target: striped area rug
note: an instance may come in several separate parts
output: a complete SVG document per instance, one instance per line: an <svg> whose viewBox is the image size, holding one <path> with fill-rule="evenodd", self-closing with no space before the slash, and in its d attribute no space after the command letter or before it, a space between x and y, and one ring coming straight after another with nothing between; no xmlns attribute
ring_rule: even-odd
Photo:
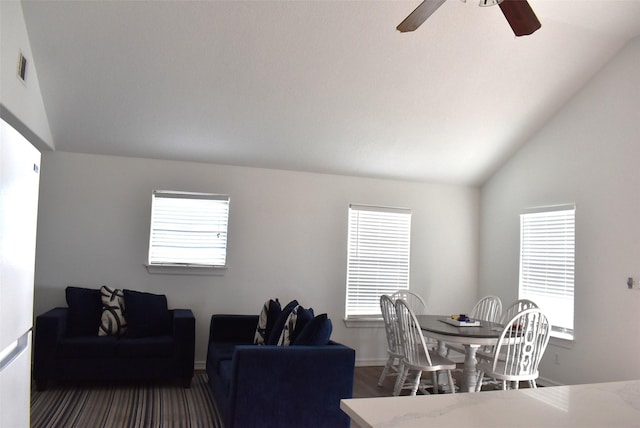
<svg viewBox="0 0 640 428"><path fill-rule="evenodd" d="M75 384L71 385L53 384L44 391L33 390L31 400L31 428L53 427L106 428L116 427L121 428L197 428L201 427L224 428L220 418L204 373L196 373L193 378L191 388L186 389L177 383L157 383L147 384L141 383Z"/></svg>

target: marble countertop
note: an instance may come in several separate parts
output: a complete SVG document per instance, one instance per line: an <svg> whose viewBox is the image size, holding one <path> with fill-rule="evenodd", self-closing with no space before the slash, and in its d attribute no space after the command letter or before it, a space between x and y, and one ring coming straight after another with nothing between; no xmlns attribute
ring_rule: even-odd
<svg viewBox="0 0 640 428"><path fill-rule="evenodd" d="M364 428L463 427L607 427L640 427L640 380L524 389L516 391L485 391L473 394L466 393L354 399L341 400L341 409L350 416L354 425Z"/></svg>

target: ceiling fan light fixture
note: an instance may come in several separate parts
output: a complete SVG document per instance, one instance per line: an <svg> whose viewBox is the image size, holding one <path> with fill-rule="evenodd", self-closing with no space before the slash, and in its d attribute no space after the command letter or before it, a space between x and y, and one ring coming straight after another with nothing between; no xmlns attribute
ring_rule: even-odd
<svg viewBox="0 0 640 428"><path fill-rule="evenodd" d="M516 36L529 35L538 30L541 26L540 22L529 4L527 0L480 0L480 6L492 6L498 4L501 10ZM412 13L407 16L396 28L401 32L410 32L415 30L427 20L446 0L423 0ZM466 0L461 1L466 2Z"/></svg>
<svg viewBox="0 0 640 428"><path fill-rule="evenodd" d="M425 0L419 4L415 10L408 16L396 27L399 32L408 32L416 30L419 26L441 6L446 0Z"/></svg>

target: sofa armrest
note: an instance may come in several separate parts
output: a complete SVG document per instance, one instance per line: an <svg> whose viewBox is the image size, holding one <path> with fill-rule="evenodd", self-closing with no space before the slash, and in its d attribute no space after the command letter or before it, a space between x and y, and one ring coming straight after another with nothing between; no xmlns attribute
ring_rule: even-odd
<svg viewBox="0 0 640 428"><path fill-rule="evenodd" d="M214 342L225 342L244 343L249 344L253 343L254 337L258 322L259 315L232 315L216 314L211 316L209 343Z"/></svg>
<svg viewBox="0 0 640 428"><path fill-rule="evenodd" d="M191 309L172 309L172 323L173 335L183 340L190 342L191 341L195 341L195 317Z"/></svg>
<svg viewBox="0 0 640 428"><path fill-rule="evenodd" d="M189 386L194 373L195 345L195 317L193 313L190 309L172 309L172 318L175 355L180 367L181 375L185 387Z"/></svg>
<svg viewBox="0 0 640 428"><path fill-rule="evenodd" d="M66 334L67 326L68 308L64 307L56 307L36 317L34 332L34 350L33 375L34 379L37 383L39 389L44 389L48 375L51 369L50 361L56 356L58 343Z"/></svg>
<svg viewBox="0 0 640 428"><path fill-rule="evenodd" d="M237 346L234 352L231 383L229 416L232 427L265 426L280 426L284 420L290 426L349 427L349 419L339 408L340 399L352 397L353 389L355 358L355 350L334 342L323 346Z"/></svg>

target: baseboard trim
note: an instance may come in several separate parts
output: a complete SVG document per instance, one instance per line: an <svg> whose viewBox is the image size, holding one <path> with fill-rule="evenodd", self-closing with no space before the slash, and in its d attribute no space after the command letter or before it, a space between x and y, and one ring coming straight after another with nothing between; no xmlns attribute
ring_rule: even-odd
<svg viewBox="0 0 640 428"><path fill-rule="evenodd" d="M356 359L355 366L357 367L378 366L384 366L387 361L386 357L385 359Z"/></svg>
<svg viewBox="0 0 640 428"><path fill-rule="evenodd" d="M206 362L204 361L195 361L194 364L194 370L201 371L206 369Z"/></svg>
<svg viewBox="0 0 640 428"><path fill-rule="evenodd" d="M547 378L541 377L539 377L536 381L536 383L540 386L548 387L551 386L563 386L564 384L557 382Z"/></svg>

